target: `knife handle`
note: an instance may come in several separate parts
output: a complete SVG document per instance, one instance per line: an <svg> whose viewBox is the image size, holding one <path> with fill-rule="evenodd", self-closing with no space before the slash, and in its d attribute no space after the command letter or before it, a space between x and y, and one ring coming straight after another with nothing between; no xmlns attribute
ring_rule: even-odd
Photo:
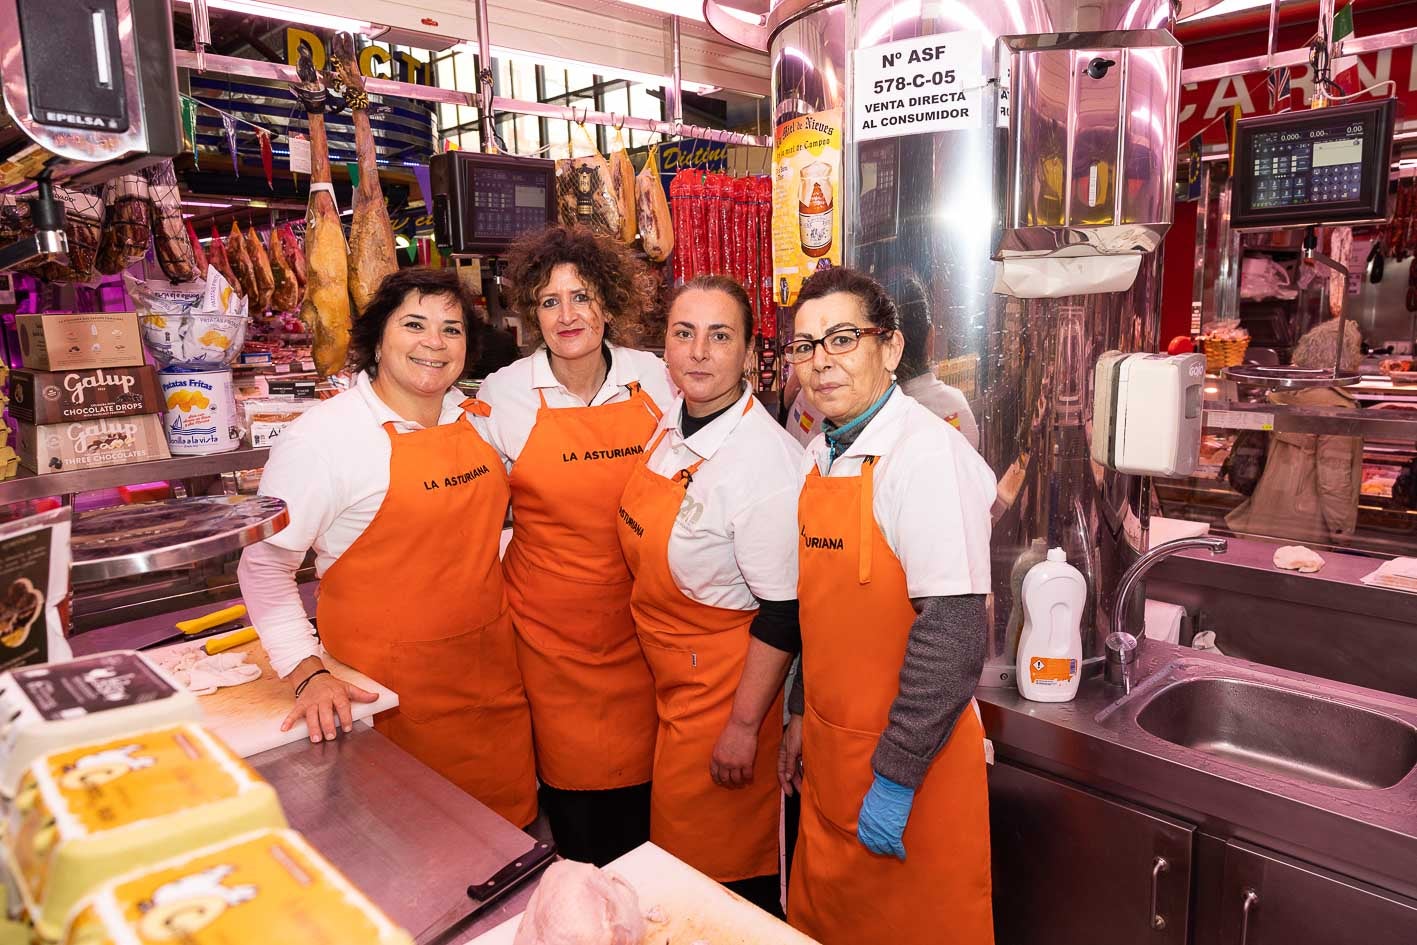
<svg viewBox="0 0 1417 945"><path fill-rule="evenodd" d="M195 618L178 622L174 626L184 634L189 636L232 622L240 620L247 615L247 609L244 604L238 604L219 611Z"/></svg>
<svg viewBox="0 0 1417 945"><path fill-rule="evenodd" d="M258 635L254 627L249 626L206 642L203 647L207 655L214 655L245 644L257 639Z"/></svg>
<svg viewBox="0 0 1417 945"><path fill-rule="evenodd" d="M557 849L553 843L539 842L525 854L515 859L484 882L468 887L467 893L470 898L484 904L502 895L521 881L537 871L556 857Z"/></svg>

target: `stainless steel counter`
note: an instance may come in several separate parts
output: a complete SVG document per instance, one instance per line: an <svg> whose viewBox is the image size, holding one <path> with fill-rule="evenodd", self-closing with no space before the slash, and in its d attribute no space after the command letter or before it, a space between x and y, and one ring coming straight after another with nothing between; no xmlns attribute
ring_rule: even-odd
<svg viewBox="0 0 1417 945"><path fill-rule="evenodd" d="M524 909L536 880L521 883L485 907L468 896L468 886L482 885L509 864L536 848L539 840L517 828L368 726L359 724L352 734L319 744L298 741L247 759L276 789L289 822L421 945L458 941L494 927ZM175 621L201 616L238 601L232 600L80 634L70 641L77 655L152 644L173 634ZM308 608L313 609L313 584L301 586Z"/></svg>
<svg viewBox="0 0 1417 945"><path fill-rule="evenodd" d="M1417 769L1386 789L1329 786L1171 743L1149 733L1137 723L1138 711L1152 695L1180 681L1202 677L1233 680L1289 690L1379 713L1407 726L1417 726L1417 700L1148 641L1134 688L1127 697L1098 678L1085 680L1074 702L1054 704L1028 702L1010 688L978 691L985 726L999 756L1190 821L1216 837L1254 842L1305 860L1334 864L1351 876L1409 896L1417 896ZM1302 721L1294 720L1300 738L1321 738L1320 733L1304 731Z"/></svg>

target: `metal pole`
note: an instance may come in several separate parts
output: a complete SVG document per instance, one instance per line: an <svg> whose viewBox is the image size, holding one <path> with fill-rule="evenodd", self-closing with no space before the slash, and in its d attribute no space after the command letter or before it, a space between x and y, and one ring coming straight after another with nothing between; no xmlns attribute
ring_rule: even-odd
<svg viewBox="0 0 1417 945"><path fill-rule="evenodd" d="M1195 336L1201 333L1203 322L1208 219L1211 202L1210 196L1211 182L1211 163L1204 163L1201 175L1201 191L1196 210L1196 225L1194 259L1195 263L1195 272L1193 278L1193 290L1191 324L1191 334Z"/></svg>
<svg viewBox="0 0 1417 945"><path fill-rule="evenodd" d="M1319 4L1318 25L1318 36L1326 47L1327 61L1328 67L1331 71L1336 51L1336 44L1333 39L1332 32L1334 14L1335 0L1320 0ZM1311 107L1326 107L1329 101L1328 90L1325 84L1320 82L1316 87Z"/></svg>
<svg viewBox="0 0 1417 945"><path fill-rule="evenodd" d="M1267 57L1267 69L1272 70L1274 67L1273 62L1277 40L1278 16L1280 0L1271 0L1268 34Z"/></svg>
<svg viewBox="0 0 1417 945"><path fill-rule="evenodd" d="M680 20L676 15L670 18L671 43L670 58L670 86L665 89L666 118L672 122L682 122L683 116Z"/></svg>
<svg viewBox="0 0 1417 945"><path fill-rule="evenodd" d="M494 93L494 76L491 65L490 36L487 0L476 0L476 9L478 36L478 75L480 144L483 152L489 153L497 151L494 121L491 106Z"/></svg>

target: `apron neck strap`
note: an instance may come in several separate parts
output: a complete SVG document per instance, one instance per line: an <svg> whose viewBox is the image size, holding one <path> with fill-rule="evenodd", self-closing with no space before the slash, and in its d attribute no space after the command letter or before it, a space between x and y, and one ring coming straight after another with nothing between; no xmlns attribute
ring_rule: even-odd
<svg viewBox="0 0 1417 945"><path fill-rule="evenodd" d="M540 400L540 405L542 409L546 409L548 405L544 394L544 390L540 388L537 389Z"/></svg>
<svg viewBox="0 0 1417 945"><path fill-rule="evenodd" d="M859 555L859 583L865 585L870 583L872 571L872 555L874 543L873 478L874 467L878 457L868 456L863 458L860 475L861 485L860 489L859 530L858 540L860 544Z"/></svg>
<svg viewBox="0 0 1417 945"><path fill-rule="evenodd" d="M651 398L643 394L641 386L637 381L631 381L625 386L630 393L632 399L638 399L646 408L653 417L657 424L663 417L663 413Z"/></svg>

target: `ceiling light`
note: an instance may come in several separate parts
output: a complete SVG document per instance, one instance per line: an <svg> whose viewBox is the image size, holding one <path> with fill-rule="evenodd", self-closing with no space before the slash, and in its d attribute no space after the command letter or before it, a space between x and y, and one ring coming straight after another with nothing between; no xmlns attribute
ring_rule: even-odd
<svg viewBox="0 0 1417 945"><path fill-rule="evenodd" d="M207 0L210 8L265 17L274 20L354 33L368 34L374 31L372 24L366 21L300 9L259 0ZM190 5L192 0L182 0Z"/></svg>
<svg viewBox="0 0 1417 945"><path fill-rule="evenodd" d="M217 202L187 199L181 201L183 206L207 207L216 208L231 208L234 204L231 202Z"/></svg>
<svg viewBox="0 0 1417 945"><path fill-rule="evenodd" d="M700 21L704 21L702 0L640 0L617 0L621 3L650 10L667 15L671 15Z"/></svg>
<svg viewBox="0 0 1417 945"><path fill-rule="evenodd" d="M670 85L672 81L664 76L589 63L492 45L490 51L494 57L516 60L527 61L555 68L586 70L603 77L617 78L658 88ZM719 86L693 82L681 81L682 90L697 94L705 94L718 90ZM476 44L467 43L460 47L463 51L477 53Z"/></svg>
<svg viewBox="0 0 1417 945"><path fill-rule="evenodd" d="M1198 13L1181 18L1178 22L1191 23L1211 18L1228 15L1256 8L1268 8L1271 0L1220 0L1222 1L1209 8Z"/></svg>

